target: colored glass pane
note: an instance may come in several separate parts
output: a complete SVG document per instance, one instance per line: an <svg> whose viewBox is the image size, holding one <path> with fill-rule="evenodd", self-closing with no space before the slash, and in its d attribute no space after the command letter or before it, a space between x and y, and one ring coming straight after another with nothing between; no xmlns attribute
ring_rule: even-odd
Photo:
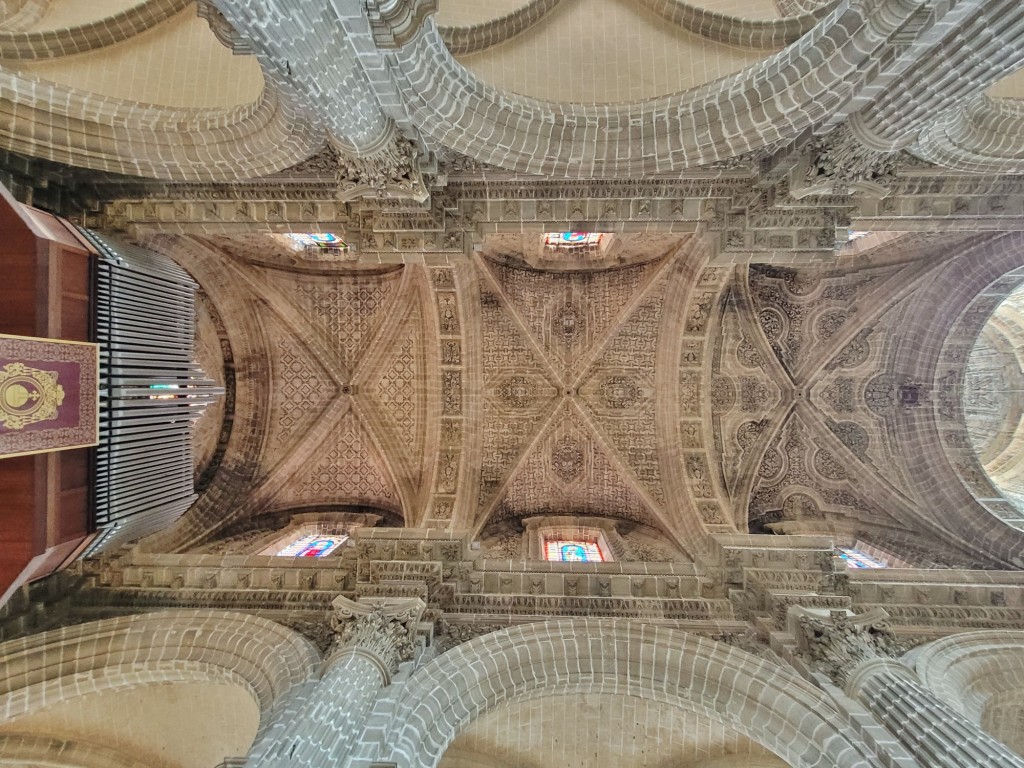
<svg viewBox="0 0 1024 768"><path fill-rule="evenodd" d="M573 540L547 540L545 544L545 558L550 561L571 562L603 562L604 558L596 542Z"/></svg>
<svg viewBox="0 0 1024 768"><path fill-rule="evenodd" d="M324 248L332 248L347 249L348 245L336 235L332 233L288 233L287 236L296 243L303 246L308 246Z"/></svg>
<svg viewBox="0 0 1024 768"><path fill-rule="evenodd" d="M298 538L291 542L275 554L279 556L304 557L322 557L332 552L349 537L342 535L309 534Z"/></svg>
<svg viewBox="0 0 1024 768"><path fill-rule="evenodd" d="M855 549L841 548L838 551L839 557L845 561L852 568L886 568L886 564Z"/></svg>
<svg viewBox="0 0 1024 768"><path fill-rule="evenodd" d="M575 232L560 232L558 233L546 233L545 238L545 245L555 247L569 247L590 246L599 244L603 236L603 233Z"/></svg>

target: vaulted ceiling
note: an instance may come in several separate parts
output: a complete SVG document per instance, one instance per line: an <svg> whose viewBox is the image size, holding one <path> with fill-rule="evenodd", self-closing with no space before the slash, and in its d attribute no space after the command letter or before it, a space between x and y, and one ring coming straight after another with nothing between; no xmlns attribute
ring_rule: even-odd
<svg viewBox="0 0 1024 768"><path fill-rule="evenodd" d="M307 259L280 235L212 236L150 236L145 244L173 255L200 279L234 363L234 409L218 481L164 543L179 548L196 546L277 512L338 507L374 509L393 524L465 530L493 542L537 516L598 517L662 543L666 556L696 558L708 550L711 534L756 532L830 534L842 542L862 541L925 563L982 562L963 533L935 515L917 491L898 420L906 410L945 396L920 382L911 391L893 359L905 343L910 308L929 277L973 241L914 236L881 239L831 268L710 265L708 242L700 235L608 235L602 251L544 249L540 235L491 235L467 261L393 266Z"/></svg>

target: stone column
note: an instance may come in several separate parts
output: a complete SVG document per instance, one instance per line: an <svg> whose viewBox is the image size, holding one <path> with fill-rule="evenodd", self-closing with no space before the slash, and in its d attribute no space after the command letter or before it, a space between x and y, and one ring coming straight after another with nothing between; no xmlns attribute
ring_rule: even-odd
<svg viewBox="0 0 1024 768"><path fill-rule="evenodd" d="M300 707L285 735L273 749L251 760L251 765L263 768L297 768L301 766L341 767L362 732L371 708L381 689L388 685L401 662L413 658L415 628L426 604L417 598L403 600L366 600L358 603L339 596L333 603L334 611L331 623L337 639L323 666L320 679Z"/></svg>
<svg viewBox="0 0 1024 768"><path fill-rule="evenodd" d="M925 688L912 670L903 663L890 659L875 659L859 665L852 673L846 687L847 693L856 698L926 766L938 768L1024 768L1024 760L1000 742L987 734Z"/></svg>
<svg viewBox="0 0 1024 768"><path fill-rule="evenodd" d="M924 766L931 768L1024 768L1024 760L931 693L908 666L894 658L907 650L888 628L885 611L875 610L868 614L853 617L837 611L828 619L804 613L800 618L802 655L850 696L858 701Z"/></svg>

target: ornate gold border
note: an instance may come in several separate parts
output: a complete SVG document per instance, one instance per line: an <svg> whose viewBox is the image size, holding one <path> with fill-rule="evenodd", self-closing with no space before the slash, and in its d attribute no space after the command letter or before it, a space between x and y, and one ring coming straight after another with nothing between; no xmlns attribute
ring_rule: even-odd
<svg viewBox="0 0 1024 768"><path fill-rule="evenodd" d="M92 442L10 453L0 453L0 460L19 456L34 455L95 446L99 441L99 345L95 343L71 340L40 337L32 337L4 334L0 333L0 341L7 340L23 341L32 343L49 344L65 346L71 345L83 347L88 347L92 349L91 362L95 373L94 380L96 384L92 403L94 420L93 430L95 438ZM89 403L87 392L79 392L79 401L83 406ZM88 361L83 361L83 368L88 365Z"/></svg>

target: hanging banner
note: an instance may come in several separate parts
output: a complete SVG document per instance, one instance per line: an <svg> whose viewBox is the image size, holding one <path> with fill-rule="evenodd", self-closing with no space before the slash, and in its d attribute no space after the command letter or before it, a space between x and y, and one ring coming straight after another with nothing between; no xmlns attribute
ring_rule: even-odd
<svg viewBox="0 0 1024 768"><path fill-rule="evenodd" d="M0 458L96 445L98 441L99 349L97 344L4 335L0 333Z"/></svg>

